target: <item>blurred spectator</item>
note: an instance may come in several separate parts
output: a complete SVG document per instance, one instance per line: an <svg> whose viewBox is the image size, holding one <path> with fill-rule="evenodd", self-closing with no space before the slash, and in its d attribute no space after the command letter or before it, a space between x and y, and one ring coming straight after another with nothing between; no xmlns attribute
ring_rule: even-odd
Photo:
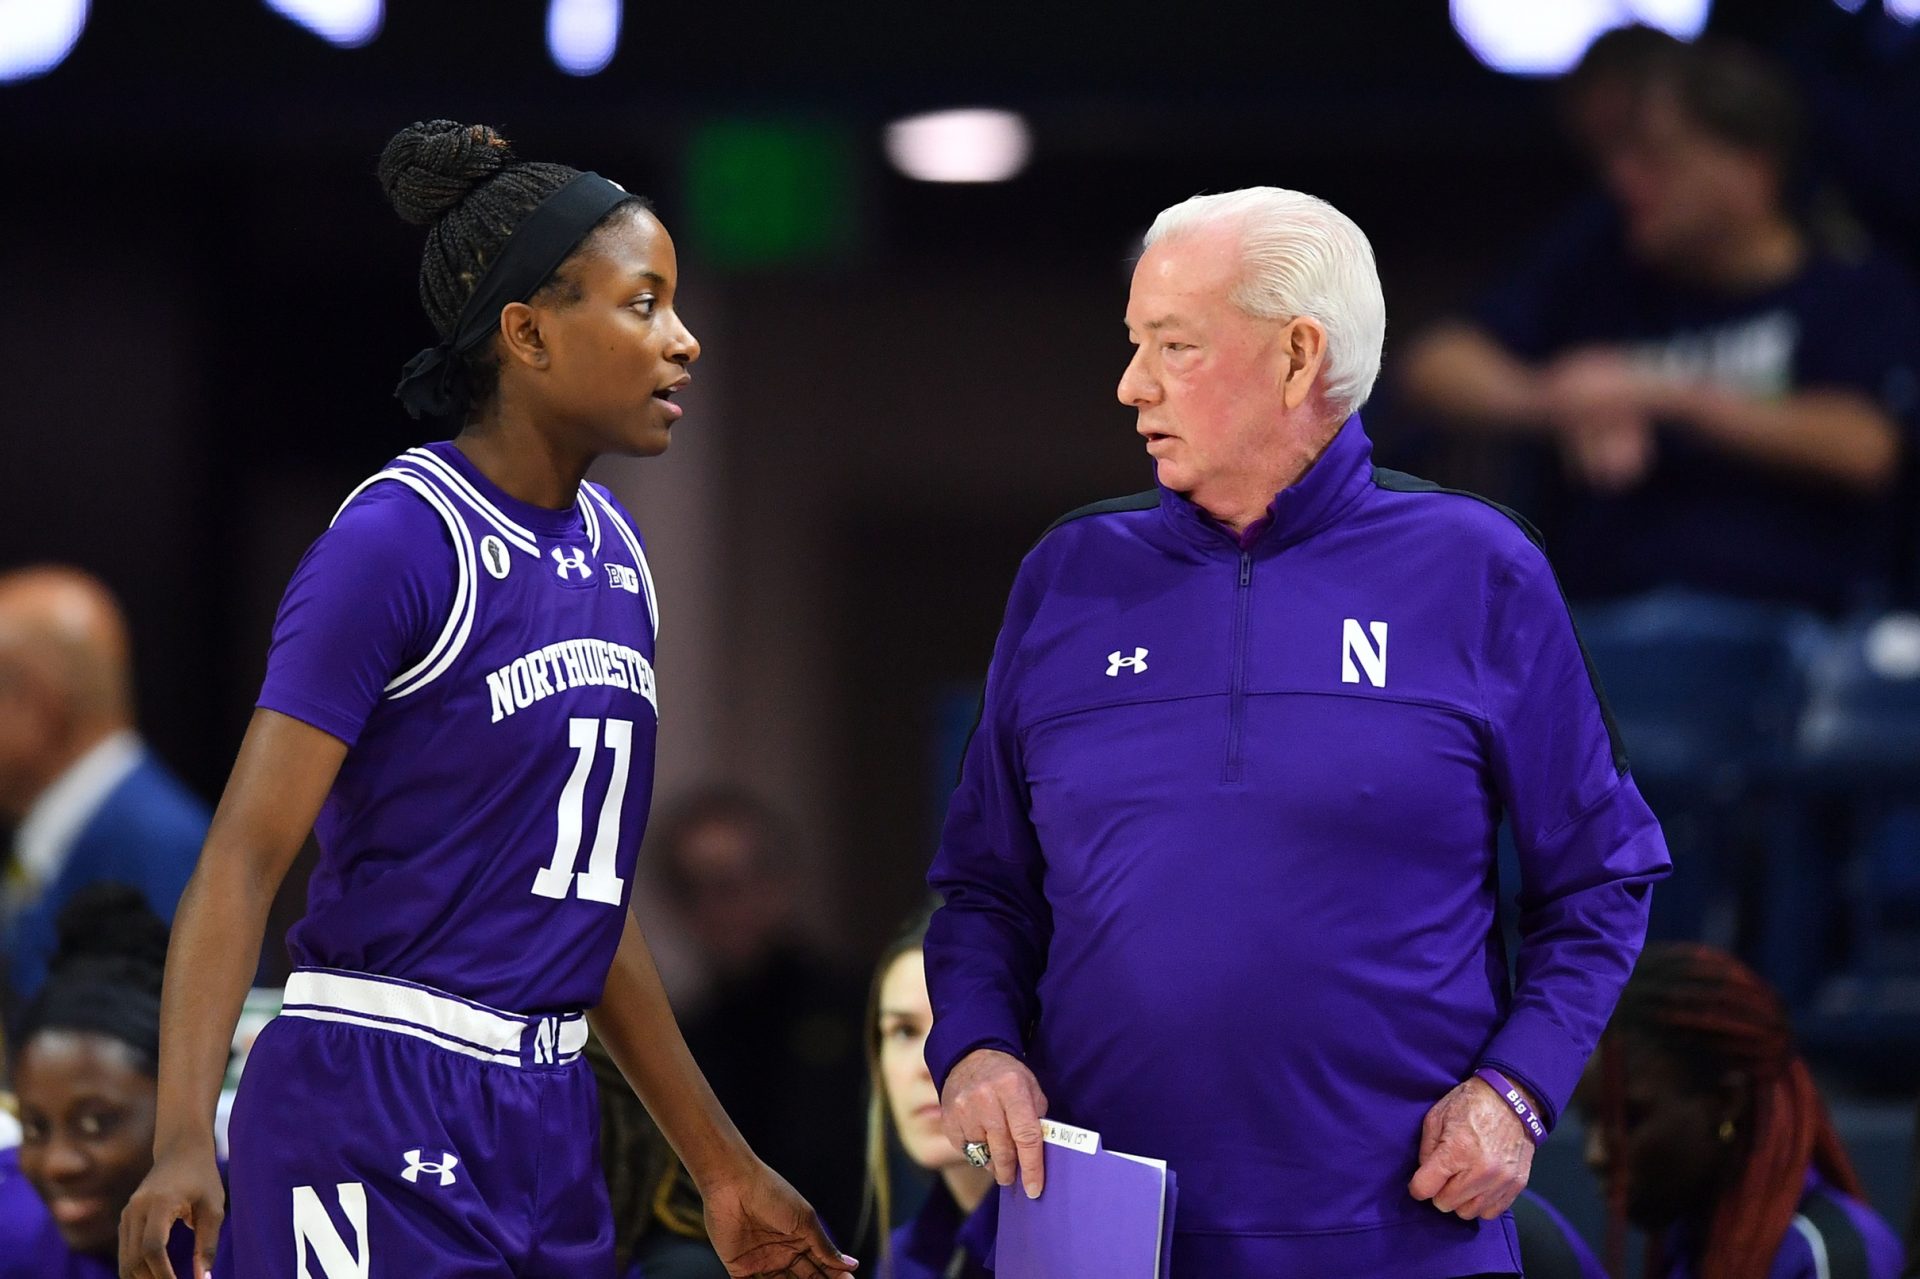
<svg viewBox="0 0 1920 1279"><path fill-rule="evenodd" d="M692 1179L597 1037L590 1039L585 1054L599 1083L601 1156L607 1181L615 1235L616 1273L623 1279L727 1279L727 1272L706 1236L702 1202Z"/></svg>
<svg viewBox="0 0 1920 1279"><path fill-rule="evenodd" d="M1635 126L1644 97L1666 61L1680 55L1687 45L1663 30L1634 24L1606 31L1592 43L1576 67L1557 86L1562 129L1591 164L1600 167L1612 146Z"/></svg>
<svg viewBox="0 0 1920 1279"><path fill-rule="evenodd" d="M1626 1221L1650 1233L1645 1279L1894 1279L1901 1267L1901 1246L1892 1229L1863 1202L1861 1187L1794 1040L1783 1001L1759 977L1726 953L1694 944L1656 944L1645 949L1575 1097L1587 1120L1587 1159L1606 1188L1610 1210L1609 1269L1620 1275Z"/></svg>
<svg viewBox="0 0 1920 1279"><path fill-rule="evenodd" d="M863 1031L870 1089L867 1123L867 1219L883 1242L879 1279L985 1279L984 1261L993 1243L993 1221L981 1209L995 1183L990 1169L972 1167L947 1139L942 1128L939 1096L923 1054L933 1018L922 953L929 914L923 911L883 953L873 979ZM889 1136L897 1140L911 1162L935 1177L916 1216L889 1234L893 1213Z"/></svg>
<svg viewBox="0 0 1920 1279"><path fill-rule="evenodd" d="M760 1157L776 1168L812 1203L837 1240L848 1240L860 1208L861 1144L844 1119L857 1110L862 1089L860 1047L861 982L805 938L793 863L794 841L787 824L762 801L742 792L721 789L694 797L669 814L659 830L659 881L711 977L707 999L681 1015L687 1042L724 1106Z"/></svg>
<svg viewBox="0 0 1920 1279"><path fill-rule="evenodd" d="M85 888L68 903L59 919L59 946L43 988L24 1013L9 1064L24 1127L21 1147L0 1153L0 1279L105 1279L116 1275L120 1212L152 1164L156 1104L160 993L169 930L132 887L101 883ZM192 1277L193 1233L177 1225L167 1251L177 1276Z"/></svg>
<svg viewBox="0 0 1920 1279"><path fill-rule="evenodd" d="M105 879L133 885L162 919L170 919L196 860L211 817L206 808L147 748L134 730L130 649L125 622L104 585L74 569L46 566L0 575L0 815L17 823L0 927L8 965L8 980L17 1001L29 999L44 979L59 910L82 886Z"/></svg>
<svg viewBox="0 0 1920 1279"><path fill-rule="evenodd" d="M1790 85L1754 52L1706 41L1695 47L1641 48L1602 82L1607 93L1574 94L1570 127L1594 150L1610 201L1568 219L1517 274L1470 315L1427 334L1408 352L1403 371L1408 399L1457 426L1542 442L1565 470L1534 502L1569 594L1586 599L1625 596L1667 584L1836 612L1885 592L1896 557L1894 488L1913 423L1920 322L1906 277L1885 260L1842 258L1812 242L1790 214L1785 194L1799 153L1799 115Z"/></svg>
<svg viewBox="0 0 1920 1279"><path fill-rule="evenodd" d="M1543 1198L1528 1189L1514 1203L1512 1208L1525 1279L1608 1279L1598 1259L1568 1221Z"/></svg>

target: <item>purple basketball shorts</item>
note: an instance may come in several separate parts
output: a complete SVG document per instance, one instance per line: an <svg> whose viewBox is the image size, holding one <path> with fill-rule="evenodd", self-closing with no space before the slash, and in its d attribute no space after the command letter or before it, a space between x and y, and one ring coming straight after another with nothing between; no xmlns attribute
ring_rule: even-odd
<svg viewBox="0 0 1920 1279"><path fill-rule="evenodd" d="M218 1279L457 1279L514 1276L520 1279L613 1279L613 1227L599 1156L597 1098L591 1068L579 1058L587 1030L581 1015L530 1017L504 1013L412 983L334 970L301 969L289 977L283 1012L263 1029L248 1058L232 1115L229 1213L217 1258Z"/></svg>

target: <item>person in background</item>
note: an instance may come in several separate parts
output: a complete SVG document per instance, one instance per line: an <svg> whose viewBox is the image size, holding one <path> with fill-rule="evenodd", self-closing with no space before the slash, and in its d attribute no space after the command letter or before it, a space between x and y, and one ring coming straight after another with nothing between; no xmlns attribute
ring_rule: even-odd
<svg viewBox="0 0 1920 1279"><path fill-rule="evenodd" d="M1908 280L1890 261L1831 252L1803 231L1786 197L1799 159L1800 117L1791 85L1756 52L1708 41L1631 61L1633 75L1613 79L1597 118L1627 121L1589 133L1576 115L1570 127L1596 151L1611 206L1563 225L1523 268L1470 315L1427 333L1408 349L1402 373L1406 403L1458 429L1542 445L1560 460L1563 480L1546 473L1530 510L1542 516L1563 582L1576 602L1618 598L1668 586L1739 598L1796 604L1833 614L1885 595L1896 572L1899 519L1894 497L1920 388L1920 320Z"/></svg>
<svg viewBox="0 0 1920 1279"><path fill-rule="evenodd" d="M0 1153L0 1279L107 1279L115 1275L120 1213L153 1162L161 980L168 929L131 886L102 883L80 890L60 913L58 946L47 982L24 1012L9 1061L23 1127L22 1145ZM168 1244L169 1259L179 1279L192 1279L193 1234L181 1225Z"/></svg>
<svg viewBox="0 0 1920 1279"><path fill-rule="evenodd" d="M1525 1279L1608 1279L1599 1260L1573 1227L1548 1201L1529 1189L1516 1198L1512 1208Z"/></svg>
<svg viewBox="0 0 1920 1279"><path fill-rule="evenodd" d="M803 924L804 905L793 863L796 838L789 822L762 799L741 790L712 789L683 800L662 822L658 875L666 903L692 942L708 978L705 997L681 1014L686 1039L717 1095L750 1143L810 1201L837 1238L851 1231L859 1214L861 1163L859 1143L843 1119L858 1108L862 1086L859 1045L863 982L807 936Z"/></svg>
<svg viewBox="0 0 1920 1279"><path fill-rule="evenodd" d="M940 1100L923 1053L933 1019L926 979L924 944L929 912L921 912L882 954L874 975L863 1032L870 1090L867 1120L867 1219L882 1237L880 1279L986 1279L984 1260L994 1240L990 1214L981 1210L995 1184L991 1171L973 1166L950 1143L942 1130ZM912 1162L935 1176L917 1215L887 1235L893 1212L889 1157L889 1136L896 1138Z"/></svg>
<svg viewBox="0 0 1920 1279"><path fill-rule="evenodd" d="M1663 943L1645 948L1575 1097L1587 1120L1587 1162L1604 1184L1610 1209L1609 1269L1620 1276L1626 1222L1650 1234L1645 1279L1895 1279L1902 1267L1902 1249L1894 1231L1863 1202L1861 1187L1794 1039L1784 1003L1764 981L1732 956L1701 944Z"/></svg>
<svg viewBox="0 0 1920 1279"><path fill-rule="evenodd" d="M118 605L102 583L70 567L37 566L0 574L0 818L17 823L0 916L9 985L18 1004L30 999L44 980L61 909L84 885L105 880L133 885L156 915L169 920L194 866L211 817L205 805L148 749L135 730L129 636Z"/></svg>
<svg viewBox="0 0 1920 1279"><path fill-rule="evenodd" d="M706 1236L700 1192L642 1104L626 1085L617 1065L597 1038L590 1038L584 1054L598 1081L601 1119L600 1148L614 1222L616 1272L624 1279L726 1279L727 1272Z"/></svg>

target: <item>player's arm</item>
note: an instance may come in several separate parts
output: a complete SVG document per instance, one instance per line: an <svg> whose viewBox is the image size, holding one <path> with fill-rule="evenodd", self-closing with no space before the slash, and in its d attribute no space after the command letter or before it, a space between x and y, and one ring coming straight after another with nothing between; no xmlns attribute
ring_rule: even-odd
<svg viewBox="0 0 1920 1279"><path fill-rule="evenodd" d="M723 1109L685 1044L643 935L629 913L600 1005L588 1014L592 1027L699 1186L706 1209L709 1237L731 1275L827 1275L850 1271L858 1264L833 1246L808 1203L754 1154Z"/></svg>
<svg viewBox="0 0 1920 1279"><path fill-rule="evenodd" d="M348 749L339 739L290 717L264 708L254 712L200 857L179 904L173 927L163 990L154 1167L130 1201L121 1222L121 1274L132 1279L174 1279L164 1248L175 1220L186 1220L196 1233L196 1267L211 1264L225 1197L215 1160L213 1121L234 1030L256 966L270 904L313 824Z"/></svg>
<svg viewBox="0 0 1920 1279"><path fill-rule="evenodd" d="M1705 382L1672 384L1656 406L1662 416L1685 424L1702 439L1725 451L1793 475L1827 480L1869 494L1883 493L1897 479L1902 435L1896 422L1864 393L1837 388L1804 391L1775 400L1763 400Z"/></svg>
<svg viewBox="0 0 1920 1279"><path fill-rule="evenodd" d="M1490 434L1540 433L1548 427L1549 397L1539 370L1508 350L1484 329L1461 320L1442 324L1417 339L1404 360L1400 376L1408 399L1419 407L1439 414L1453 425Z"/></svg>

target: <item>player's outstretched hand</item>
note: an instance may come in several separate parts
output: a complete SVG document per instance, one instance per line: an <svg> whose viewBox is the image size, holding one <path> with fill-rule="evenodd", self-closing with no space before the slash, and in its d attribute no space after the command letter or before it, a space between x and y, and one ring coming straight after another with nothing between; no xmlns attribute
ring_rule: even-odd
<svg viewBox="0 0 1920 1279"><path fill-rule="evenodd" d="M1519 1195L1528 1182L1535 1147L1522 1121L1488 1084L1474 1076L1455 1088L1431 1108L1424 1120L1420 1145L1420 1164L1408 1187L1410 1195L1466 1220L1499 1218Z"/></svg>
<svg viewBox="0 0 1920 1279"><path fill-rule="evenodd" d="M128 1203L120 1221L119 1272L122 1279L175 1279L166 1249L175 1221L185 1221L195 1233L194 1279L211 1276L219 1229L225 1212L225 1194L210 1137L206 1145L159 1157Z"/></svg>
<svg viewBox="0 0 1920 1279"><path fill-rule="evenodd" d="M733 1279L828 1279L854 1271L860 1263L841 1253L831 1242L810 1205L786 1181L764 1163L754 1160L744 1177L702 1190L708 1236Z"/></svg>

